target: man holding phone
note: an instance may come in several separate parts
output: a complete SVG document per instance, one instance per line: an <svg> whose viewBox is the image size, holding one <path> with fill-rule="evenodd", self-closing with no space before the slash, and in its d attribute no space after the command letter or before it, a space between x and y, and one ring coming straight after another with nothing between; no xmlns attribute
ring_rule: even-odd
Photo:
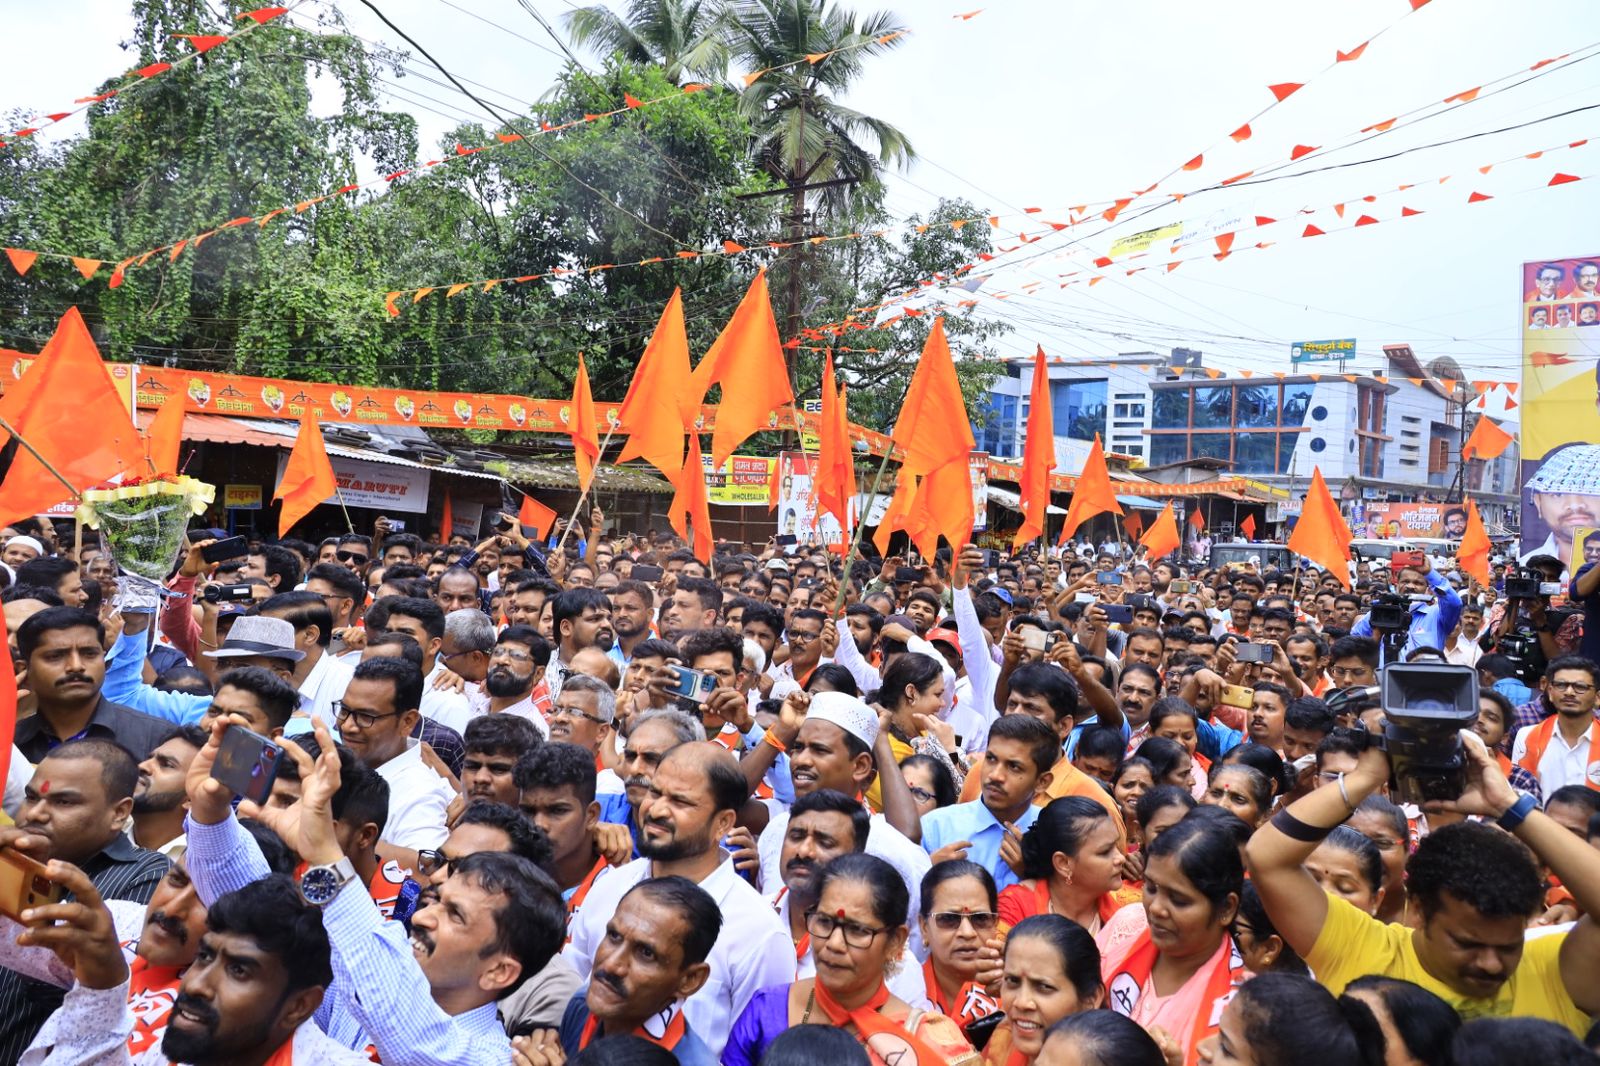
<svg viewBox="0 0 1600 1066"><path fill-rule="evenodd" d="M1395 589L1400 594L1411 598L1410 619L1400 657L1404 659L1418 647L1444 648L1460 617L1462 606L1460 595L1444 576L1432 568L1425 553L1418 552L1395 574ZM1349 634L1354 637L1374 637L1370 613L1356 620ZM1432 602L1425 601L1431 587L1434 597Z"/></svg>

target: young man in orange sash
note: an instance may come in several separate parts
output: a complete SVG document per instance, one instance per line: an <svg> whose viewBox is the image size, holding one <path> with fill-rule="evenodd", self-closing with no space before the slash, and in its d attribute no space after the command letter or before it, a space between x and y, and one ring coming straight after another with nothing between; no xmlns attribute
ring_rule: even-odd
<svg viewBox="0 0 1600 1066"><path fill-rule="evenodd" d="M1525 727L1518 732L1512 750L1511 762L1538 778L1543 794L1547 796L1568 785L1579 785L1600 791L1600 726L1596 726L1595 711L1600 698L1600 665L1580 656L1563 656L1550 663L1546 673L1546 697L1557 711L1536 725Z"/></svg>

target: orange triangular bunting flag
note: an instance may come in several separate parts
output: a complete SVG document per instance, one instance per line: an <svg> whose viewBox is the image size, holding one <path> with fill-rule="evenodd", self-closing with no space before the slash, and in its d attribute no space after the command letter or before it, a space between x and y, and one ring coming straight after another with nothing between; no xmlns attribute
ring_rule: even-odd
<svg viewBox="0 0 1600 1066"><path fill-rule="evenodd" d="M1180 548L1182 542L1177 526L1172 503L1169 500L1155 521L1140 539L1140 544L1146 547L1149 561L1158 559Z"/></svg>
<svg viewBox="0 0 1600 1066"><path fill-rule="evenodd" d="M37 259L37 252L7 247L3 250L20 277L25 275Z"/></svg>
<svg viewBox="0 0 1600 1066"><path fill-rule="evenodd" d="M1281 102L1297 91L1302 88L1304 83L1281 83L1268 86L1270 92L1274 95L1278 102Z"/></svg>
<svg viewBox="0 0 1600 1066"><path fill-rule="evenodd" d="M1194 157L1189 161L1183 165L1181 169L1185 171L1191 171L1199 169L1203 164L1204 160L1203 153Z"/></svg>
<svg viewBox="0 0 1600 1066"><path fill-rule="evenodd" d="M1363 214L1359 216L1354 225L1358 227L1376 224L1380 221L1372 216Z"/></svg>
<svg viewBox="0 0 1600 1066"><path fill-rule="evenodd" d="M681 291L675 289L639 362L618 414L622 429L629 436L618 458L619 463L638 457L646 459L671 481L683 467L684 431L693 421L698 398L691 404L684 398L690 375L689 353L682 309Z"/></svg>
<svg viewBox="0 0 1600 1066"><path fill-rule="evenodd" d="M1219 252L1224 253L1228 253L1231 249L1235 240L1235 233L1230 232L1216 235L1214 239Z"/></svg>
<svg viewBox="0 0 1600 1066"><path fill-rule="evenodd" d="M1310 146L1302 144L1298 144L1291 150L1291 160L1297 160L1318 150L1318 146Z"/></svg>
<svg viewBox="0 0 1600 1066"><path fill-rule="evenodd" d="M1490 200L1494 196L1475 191L1468 197L1468 203L1476 203Z"/></svg>
<svg viewBox="0 0 1600 1066"><path fill-rule="evenodd" d="M1480 584L1487 586L1490 581L1489 559L1492 546L1474 500L1468 499L1467 504L1467 525L1457 550L1457 561L1460 568Z"/></svg>
<svg viewBox="0 0 1600 1066"><path fill-rule="evenodd" d="M1324 235L1325 231L1321 229L1313 224L1307 224L1302 234L1302 237L1309 237L1319 235Z"/></svg>
<svg viewBox="0 0 1600 1066"><path fill-rule="evenodd" d="M1581 180L1579 176L1559 172L1550 179L1546 187L1575 182Z"/></svg>
<svg viewBox="0 0 1600 1066"><path fill-rule="evenodd" d="M1312 483L1303 503L1301 514L1287 544L1289 549L1332 573L1347 589L1351 587L1348 566L1352 535L1325 483L1319 467L1314 467Z"/></svg>
<svg viewBox="0 0 1600 1066"><path fill-rule="evenodd" d="M184 404L182 398L174 394L169 396L157 413L148 431L148 465L146 473L157 475L173 475L179 473L179 464L184 418Z"/></svg>
<svg viewBox="0 0 1600 1066"><path fill-rule="evenodd" d="M326 451L321 427L314 414L308 411L301 418L299 431L273 499L282 501L278 526L280 539L315 507L334 497L338 490L338 484Z"/></svg>
<svg viewBox="0 0 1600 1066"><path fill-rule="evenodd" d="M1401 213L1401 217L1410 217L1424 213L1423 211L1406 207L1402 207Z"/></svg>
<svg viewBox="0 0 1600 1066"><path fill-rule="evenodd" d="M583 357L580 352L569 421L569 431L574 451L580 490L588 493L594 474L594 468L600 457L600 442L596 415L588 375Z"/></svg>
<svg viewBox="0 0 1600 1066"><path fill-rule="evenodd" d="M1116 498L1110 479L1099 434L1097 433L1082 472L1078 475L1073 490L1073 497L1058 542L1064 546L1083 522L1097 514L1110 512L1119 515L1124 513Z"/></svg>
<svg viewBox="0 0 1600 1066"><path fill-rule="evenodd" d="M1364 52L1370 43L1370 41L1366 41L1347 52L1336 50L1336 63L1350 62L1359 58Z"/></svg>
<svg viewBox="0 0 1600 1066"><path fill-rule="evenodd" d="M1049 378L1042 346L1036 350L1030 394L1030 415L1028 420L1019 487L1020 505L1024 518L1013 540L1014 548L1044 534L1050 495L1051 473L1055 467L1055 443Z"/></svg>
<svg viewBox="0 0 1600 1066"><path fill-rule="evenodd" d="M179 34L173 36L188 40L193 46L198 54L203 53L227 41L228 37L219 35L197 35Z"/></svg>
<svg viewBox="0 0 1600 1066"><path fill-rule="evenodd" d="M72 257L73 264L85 280L91 279L103 264L103 260L78 257Z"/></svg>
<svg viewBox="0 0 1600 1066"><path fill-rule="evenodd" d="M1252 131L1249 124L1244 124L1230 134L1231 139L1237 142L1241 142L1252 136Z"/></svg>
<svg viewBox="0 0 1600 1066"><path fill-rule="evenodd" d="M1480 86L1453 95L1444 99L1443 103L1470 102L1476 98L1481 90Z"/></svg>
<svg viewBox="0 0 1600 1066"><path fill-rule="evenodd" d="M712 465L719 466L751 435L767 426L772 411L793 403L788 370L771 305L764 267L758 272L737 309L691 376L688 397L696 408L712 385L721 384L723 400L713 432Z"/></svg>
<svg viewBox="0 0 1600 1066"><path fill-rule="evenodd" d="M524 494L519 508L518 517L519 524L534 531L537 538L541 540L547 539L553 524L557 516L554 510Z"/></svg>
<svg viewBox="0 0 1600 1066"><path fill-rule="evenodd" d="M10 461L0 460L0 524L43 513L72 495L44 463L54 468L76 488L90 488L126 471L142 469L145 449L77 308L72 307L62 317L50 341L16 383L8 387L0 404L0 415L45 459L43 463L24 447L0 451ZM0 431L0 443L9 443L9 435Z"/></svg>

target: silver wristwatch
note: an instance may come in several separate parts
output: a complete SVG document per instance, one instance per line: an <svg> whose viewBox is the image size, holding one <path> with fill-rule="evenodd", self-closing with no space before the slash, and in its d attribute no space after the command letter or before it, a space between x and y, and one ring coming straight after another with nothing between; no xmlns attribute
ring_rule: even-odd
<svg viewBox="0 0 1600 1066"><path fill-rule="evenodd" d="M357 874L349 857L342 857L331 865L310 866L301 874L298 884L299 893L307 903L319 907L324 907L335 898L346 885L357 879Z"/></svg>

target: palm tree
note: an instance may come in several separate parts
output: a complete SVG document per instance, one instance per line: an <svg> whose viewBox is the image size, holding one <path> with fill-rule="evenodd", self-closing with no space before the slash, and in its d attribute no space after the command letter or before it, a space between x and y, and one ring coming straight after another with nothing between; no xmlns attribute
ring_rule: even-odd
<svg viewBox="0 0 1600 1066"><path fill-rule="evenodd" d="M618 15L601 4L575 9L564 17L573 43L608 55L617 54L632 62L661 64L670 80L678 83L684 76L720 79L728 64L728 51L723 30L726 4L720 0L630 0L626 15Z"/></svg>

